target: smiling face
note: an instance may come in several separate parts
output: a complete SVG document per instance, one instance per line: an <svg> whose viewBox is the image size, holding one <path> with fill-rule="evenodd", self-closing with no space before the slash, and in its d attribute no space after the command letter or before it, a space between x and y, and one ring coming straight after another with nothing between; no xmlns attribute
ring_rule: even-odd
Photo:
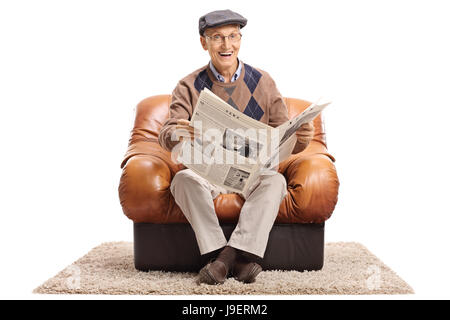
<svg viewBox="0 0 450 320"><path fill-rule="evenodd" d="M240 29L238 25L226 25L207 29L206 29L203 36L200 39L203 49L208 51L215 68L224 76L232 76L238 67L238 53L240 48L241 40L232 42L229 37L223 39L224 36L228 36L232 34L240 34ZM211 38L215 36L219 36L223 38L218 43Z"/></svg>

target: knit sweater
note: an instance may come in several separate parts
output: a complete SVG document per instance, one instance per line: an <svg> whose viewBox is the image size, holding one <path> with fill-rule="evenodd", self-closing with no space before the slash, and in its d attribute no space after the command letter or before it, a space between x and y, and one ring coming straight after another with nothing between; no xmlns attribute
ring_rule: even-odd
<svg viewBox="0 0 450 320"><path fill-rule="evenodd" d="M179 141L172 141L171 136L179 119L185 119L190 120L194 109L201 91L206 87L223 100L238 110L251 117L273 127L276 127L288 120L288 110L281 95L278 90L274 81L267 72L244 63L241 74L235 82L225 83L216 80L211 70L208 65L196 70L179 81L176 87L172 93L172 100L169 110L169 117L164 123L159 134L159 143L166 150L170 151ZM297 141L293 153L297 153L302 151L307 147L308 143Z"/></svg>

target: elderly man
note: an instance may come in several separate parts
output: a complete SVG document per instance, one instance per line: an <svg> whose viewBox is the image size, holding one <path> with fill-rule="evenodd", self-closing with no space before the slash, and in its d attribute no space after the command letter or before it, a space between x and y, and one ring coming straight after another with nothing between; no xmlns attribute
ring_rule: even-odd
<svg viewBox="0 0 450 320"><path fill-rule="evenodd" d="M257 260L263 258L270 231L277 216L281 202L287 193L286 181L282 175L274 170L263 174L256 185L245 195L241 195L245 200L237 225L229 240L225 238L214 209L214 199L221 193L227 193L223 189L210 183L189 169L183 169L176 174L171 183L171 191L177 204L193 228L201 254L210 254L217 257L199 271L199 282L210 284L222 284L230 274L243 283L253 282L262 269ZM162 147L170 152L179 142L173 134L175 130L186 130L194 138L194 129L188 124L202 88L207 88L236 109L253 118L274 127L288 120L288 111L281 95L277 89L274 81L267 72L249 65L237 58L241 43L241 30L248 21L239 14L229 10L221 10L208 13L199 19L200 42L204 50L208 51L210 58L209 63L180 80L173 92L169 113L169 119L164 123L159 135L159 141ZM313 136L314 129L311 122L301 126L296 133L297 141L293 152L298 153L306 148Z"/></svg>

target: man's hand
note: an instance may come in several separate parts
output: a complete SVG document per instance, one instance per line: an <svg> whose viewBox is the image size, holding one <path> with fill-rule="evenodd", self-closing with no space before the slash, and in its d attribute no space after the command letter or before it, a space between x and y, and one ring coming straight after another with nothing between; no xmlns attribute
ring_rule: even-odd
<svg viewBox="0 0 450 320"><path fill-rule="evenodd" d="M180 137L179 141L182 142L184 138L185 139L193 139L197 136L199 136L194 134L194 128L190 125L188 120L183 119L179 119L177 122L176 129L177 132L179 137Z"/></svg>
<svg viewBox="0 0 450 320"><path fill-rule="evenodd" d="M296 132L297 139L300 143L305 144L307 145L312 139L314 135L314 128L313 121L310 121L310 122L302 124Z"/></svg>

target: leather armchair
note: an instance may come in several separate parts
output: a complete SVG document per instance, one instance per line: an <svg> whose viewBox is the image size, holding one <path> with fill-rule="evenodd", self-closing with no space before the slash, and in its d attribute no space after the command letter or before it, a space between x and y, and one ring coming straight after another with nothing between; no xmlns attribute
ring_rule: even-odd
<svg viewBox="0 0 450 320"><path fill-rule="evenodd" d="M119 187L119 197L124 214L134 222L135 266L142 270L156 269L173 270L196 270L203 262L200 257L190 225L175 202L169 188L173 176L183 167L172 162L170 153L163 149L158 142L158 133L167 117L171 100L171 95L158 95L143 100L137 105L135 122L130 137L127 151L121 164L122 172ZM324 128L320 115L314 120L315 132L313 140L303 152L291 156L280 164L278 171L286 177L288 192L280 207L264 258L263 268L272 268L306 270L321 269L323 262L323 233L324 223L331 215L337 202L339 182L334 164L335 158L328 153ZM221 194L214 201L216 213L226 233L231 234L233 227L238 221L240 210L245 200L236 194ZM284 98L291 118L304 110L311 103L298 99ZM183 261L183 257L171 251L178 251L176 243L186 246L188 242L187 237L192 241L190 247L183 249L192 252L196 259L189 261ZM277 248L281 245L291 251L294 258L288 261ZM160 238L172 234L170 230L176 230L172 248L169 240ZM281 238L276 236L277 226L282 228ZM299 243L297 235L301 233L305 243ZM318 247L317 254L311 254L312 247ZM305 255L312 259L310 264L300 260L309 259ZM314 236L308 237L308 230L313 230ZM296 239L286 238L287 233ZM314 243L307 243L312 239L316 239ZM288 232L286 227L295 228Z"/></svg>

